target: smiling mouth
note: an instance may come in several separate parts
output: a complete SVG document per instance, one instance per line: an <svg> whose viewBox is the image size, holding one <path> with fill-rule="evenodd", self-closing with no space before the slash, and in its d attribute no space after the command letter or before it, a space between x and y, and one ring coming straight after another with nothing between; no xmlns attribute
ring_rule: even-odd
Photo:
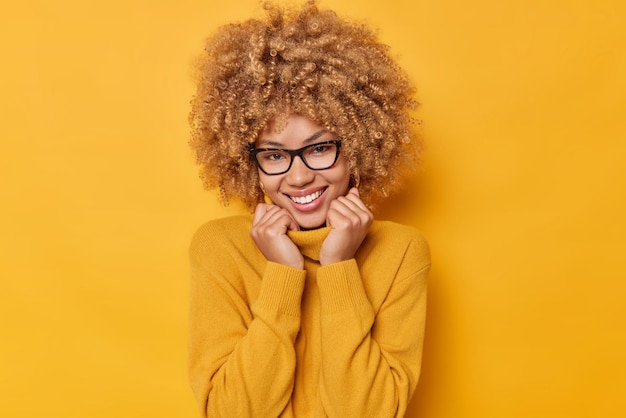
<svg viewBox="0 0 626 418"><path fill-rule="evenodd" d="M310 203L316 200L324 193L325 189L324 190L320 190L309 195L300 197L287 195L289 199L290 199L294 202L300 204L305 204Z"/></svg>

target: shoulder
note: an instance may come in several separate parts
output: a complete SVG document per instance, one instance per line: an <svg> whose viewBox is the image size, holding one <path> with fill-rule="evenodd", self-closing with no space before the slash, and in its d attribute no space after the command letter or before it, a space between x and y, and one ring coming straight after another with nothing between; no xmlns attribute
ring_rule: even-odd
<svg viewBox="0 0 626 418"><path fill-rule="evenodd" d="M376 220L372 225L368 234L368 240L378 247L383 248L386 253L402 254L414 260L420 265L425 266L430 264L430 248L426 239L421 231L411 226L401 224L389 221L380 221Z"/></svg>
<svg viewBox="0 0 626 418"><path fill-rule="evenodd" d="M417 229L411 226L401 224L389 221L383 221L377 220L373 222L368 235L377 240L382 240L389 244L412 244L425 249L428 249L428 244L426 239L422 233Z"/></svg>
<svg viewBox="0 0 626 418"><path fill-rule="evenodd" d="M232 244L249 240L249 234L252 222L252 217L248 215L240 215L211 220L203 224L197 229L192 238L190 246L191 250L210 247L213 248L216 246Z"/></svg>

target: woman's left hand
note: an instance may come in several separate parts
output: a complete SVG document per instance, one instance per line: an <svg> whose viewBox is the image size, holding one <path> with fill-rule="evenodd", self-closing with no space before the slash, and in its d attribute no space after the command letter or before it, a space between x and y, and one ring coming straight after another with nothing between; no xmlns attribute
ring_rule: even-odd
<svg viewBox="0 0 626 418"><path fill-rule="evenodd" d="M365 237L374 218L373 215L361 200L358 189L352 187L346 196L341 196L332 202L328 211L326 225L332 228L322 245L319 256L321 265L325 265L346 260L352 259Z"/></svg>

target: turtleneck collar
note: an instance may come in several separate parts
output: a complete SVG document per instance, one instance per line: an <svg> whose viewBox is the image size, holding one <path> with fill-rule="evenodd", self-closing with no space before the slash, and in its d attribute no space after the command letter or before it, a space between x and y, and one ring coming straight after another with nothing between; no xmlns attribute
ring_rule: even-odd
<svg viewBox="0 0 626 418"><path fill-rule="evenodd" d="M314 260L319 261L319 255L322 244L329 233L332 227L323 227L318 229L303 231L288 231L288 236L296 245L304 256Z"/></svg>

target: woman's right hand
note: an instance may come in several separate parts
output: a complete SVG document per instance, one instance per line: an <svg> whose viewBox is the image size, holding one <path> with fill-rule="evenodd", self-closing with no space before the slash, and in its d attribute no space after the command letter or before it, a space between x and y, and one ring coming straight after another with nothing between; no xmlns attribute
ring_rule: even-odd
<svg viewBox="0 0 626 418"><path fill-rule="evenodd" d="M254 214L251 231L251 237L267 260L300 269L304 269L304 259L298 248L287 235L287 230L299 230L299 227L295 220L287 211L275 205L261 203L256 206Z"/></svg>

